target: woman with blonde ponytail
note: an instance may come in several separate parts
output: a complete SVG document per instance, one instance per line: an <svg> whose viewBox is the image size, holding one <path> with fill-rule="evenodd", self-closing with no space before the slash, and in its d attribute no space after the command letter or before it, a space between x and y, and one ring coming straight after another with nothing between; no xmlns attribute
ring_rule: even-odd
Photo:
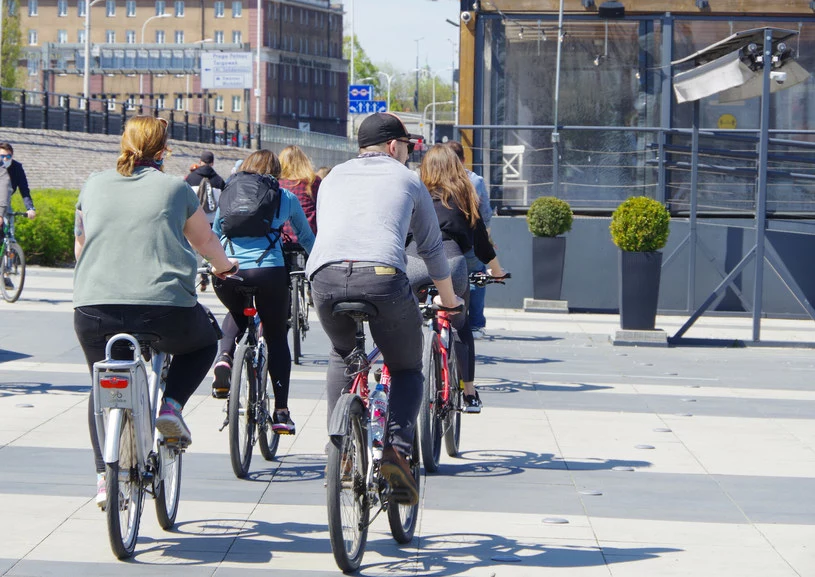
<svg viewBox="0 0 815 577"><path fill-rule="evenodd" d="M121 151L116 168L92 174L83 186L76 207L75 228L74 327L89 368L105 357L106 335L123 332L157 334L156 349L173 355L156 426L165 437L176 437L186 444L191 442L190 432L181 415L183 407L205 376L217 352L218 331L211 314L196 301L195 284L197 261L195 250L210 262L216 275L223 278L237 271L237 263L229 260L212 230L194 192L182 179L163 173L163 161L168 152L166 119L148 116L135 116L128 121L121 139ZM103 460L96 433L92 394L88 406L88 419L97 472L97 505L104 506L106 498Z"/></svg>

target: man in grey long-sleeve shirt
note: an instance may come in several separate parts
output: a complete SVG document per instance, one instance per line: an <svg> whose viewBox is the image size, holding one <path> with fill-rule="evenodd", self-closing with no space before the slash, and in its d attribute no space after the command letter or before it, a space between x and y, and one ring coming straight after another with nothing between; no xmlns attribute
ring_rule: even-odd
<svg viewBox="0 0 815 577"><path fill-rule="evenodd" d="M305 270L311 281L313 300L323 328L331 341L327 381L328 420L329 424L338 399L351 383L343 360L355 348L355 322L346 315L332 316L335 303L350 300L363 300L373 304L378 312L369 322L371 333L391 374L389 417L380 470L394 488L397 501L415 504L419 496L407 459L412 450L414 431L422 397L422 319L405 272L407 260L404 247L408 233L412 232L418 251L439 291L440 305L453 308L463 302L454 294L437 218L428 192L418 177L404 166L412 138L399 118L389 113L378 113L365 118L359 129L360 156L335 167L322 183L317 202L317 236Z"/></svg>

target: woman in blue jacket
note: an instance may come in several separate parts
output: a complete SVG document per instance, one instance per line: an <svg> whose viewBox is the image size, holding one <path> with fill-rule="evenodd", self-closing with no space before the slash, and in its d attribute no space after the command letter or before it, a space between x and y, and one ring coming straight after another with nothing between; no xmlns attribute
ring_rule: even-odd
<svg viewBox="0 0 815 577"><path fill-rule="evenodd" d="M220 238L228 256L239 261L243 282L234 279L214 282L215 293L229 310L222 325L224 335L219 344L219 354L214 370L213 397L224 398L228 396L233 357L236 345L250 321L243 313L246 297L237 291L238 287L257 287L255 305L261 320L269 354L269 373L274 389L275 406L272 428L277 434L295 434L295 425L287 408L291 366L291 357L287 339L289 304L289 277L281 248L280 229L287 220L295 231L302 246L309 252L314 244L314 236L297 197L286 189L279 189L280 201L279 210L269 216L271 223L269 234L261 236L226 236L223 214L227 214L230 208L223 203L230 197L229 188L242 186L257 187L260 182L279 188L277 181L281 169L279 161L273 152L264 149L254 152L242 164L239 171L230 180L222 194L221 205L216 213L213 230Z"/></svg>

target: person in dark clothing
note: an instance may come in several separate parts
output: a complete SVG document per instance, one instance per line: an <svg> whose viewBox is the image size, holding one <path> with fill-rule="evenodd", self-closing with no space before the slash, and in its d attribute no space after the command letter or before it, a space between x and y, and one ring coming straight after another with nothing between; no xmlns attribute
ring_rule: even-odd
<svg viewBox="0 0 815 577"><path fill-rule="evenodd" d="M213 168L214 158L214 154L210 151L203 151L200 157L201 164L187 175L185 179L188 184L193 187L197 187L205 176L208 178L213 188L218 189L222 191L225 187L225 182L217 173Z"/></svg>
<svg viewBox="0 0 815 577"><path fill-rule="evenodd" d="M10 181L9 199L8 200L10 207L10 197L15 191L19 190L27 210L27 215L29 219L35 218L36 214L29 187L25 171L21 163L13 159L13 148L10 143L0 142L0 165L7 170ZM0 225L2 222L2 214L0 214Z"/></svg>

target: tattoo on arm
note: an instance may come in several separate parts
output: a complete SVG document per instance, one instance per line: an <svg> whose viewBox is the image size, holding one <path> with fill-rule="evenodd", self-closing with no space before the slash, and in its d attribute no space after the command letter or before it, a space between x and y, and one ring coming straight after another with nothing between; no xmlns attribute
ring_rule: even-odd
<svg viewBox="0 0 815 577"><path fill-rule="evenodd" d="M80 210L75 210L75 217L74 232L76 237L83 237L85 232L84 228L84 224L82 214Z"/></svg>

